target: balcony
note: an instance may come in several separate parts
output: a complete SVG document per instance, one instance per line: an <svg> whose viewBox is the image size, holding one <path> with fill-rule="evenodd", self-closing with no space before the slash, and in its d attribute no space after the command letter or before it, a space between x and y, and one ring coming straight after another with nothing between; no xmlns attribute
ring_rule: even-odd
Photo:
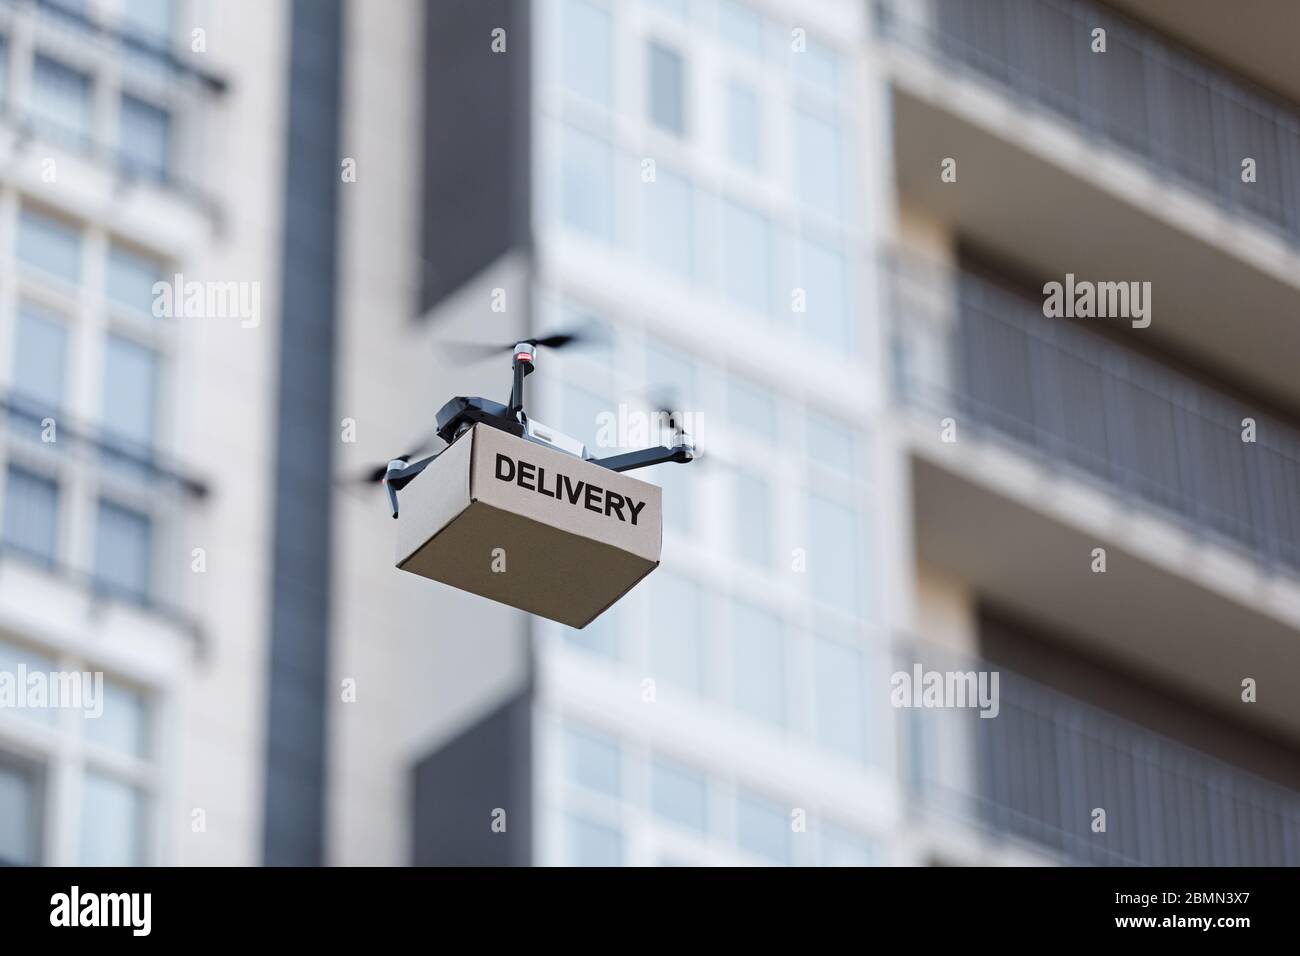
<svg viewBox="0 0 1300 956"><path fill-rule="evenodd" d="M947 651L923 645L898 650L897 667L908 673L919 659L927 670L998 671L998 716L983 720L974 709L901 709L900 730L914 812L926 819L948 820L980 829L998 841L1030 848L1062 863L1079 865L1224 866L1300 866L1300 794L998 664L956 657ZM1091 830L1094 807L1106 810L1106 832Z"/></svg>
<svg viewBox="0 0 1300 956"><path fill-rule="evenodd" d="M882 63L892 86L894 164L899 205L960 238L1057 280L1069 273L1095 280L1150 280L1156 302L1151 338L1215 369L1222 377L1249 380L1257 390L1291 409L1300 408L1300 383L1291 358L1300 350L1300 182L1300 110L1110 9L1080 0L992 0L985 2L886 0L877 4ZM1107 53L1091 53L1091 30L1100 25L1107 29ZM1241 182L1241 162L1247 155L1257 162L1257 182ZM957 161L957 182L940 180L940 163L949 156Z"/></svg>
<svg viewBox="0 0 1300 956"><path fill-rule="evenodd" d="M1287 419L1262 413L1260 404L1242 399L1079 323L1044 318L1040 301L1026 298L968 271L943 278L921 263L898 263L894 270L897 390L904 402L958 417L1013 444L1026 455L1105 486L1110 493L1157 510L1195 535L1237 549L1271 570L1300 575L1300 428ZM1256 422L1256 442L1242 441L1244 419ZM933 294L949 282L952 299L945 303ZM939 319L951 307L950 321Z"/></svg>
<svg viewBox="0 0 1300 956"><path fill-rule="evenodd" d="M1164 174L1170 174L1233 213L1248 217L1300 245L1300 110L1284 100L1267 95L1242 78L1198 58L1136 22L1088 0L989 0L975 4L958 0L932 0L928 2L883 2L878 5L881 34L969 71L1020 99L1049 112ZM1254 157L1260 172L1255 183L1241 182L1242 157ZM1090 50L1092 31L1105 28L1107 49L1102 55Z"/></svg>
<svg viewBox="0 0 1300 956"><path fill-rule="evenodd" d="M1294 69L1294 52L1300 23L1293 0L1238 0L1228 10L1220 0L1106 0L1110 5L1125 10L1155 29L1185 42L1232 70L1256 79L1293 102L1300 103L1300 73Z"/></svg>
<svg viewBox="0 0 1300 956"><path fill-rule="evenodd" d="M982 276L897 256L882 271L891 278L890 350L900 433L910 458L918 557L959 577L990 598L1076 636L1092 652L1101 653L1226 708L1238 703L1233 687L1243 678L1267 674L1277 693L1244 716L1300 737L1300 435L1293 420L1138 346L1145 330L1111 330L1043 316L1041 304ZM1094 548L1106 551L1106 573L1093 571ZM1243 442L1243 418L1255 419L1255 442ZM945 441L942 422L952 419L955 441Z"/></svg>

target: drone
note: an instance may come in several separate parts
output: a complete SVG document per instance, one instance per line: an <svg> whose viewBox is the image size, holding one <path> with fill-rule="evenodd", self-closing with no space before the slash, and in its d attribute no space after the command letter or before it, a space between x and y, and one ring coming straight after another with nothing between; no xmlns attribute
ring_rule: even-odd
<svg viewBox="0 0 1300 956"><path fill-rule="evenodd" d="M688 463L697 457L693 442L679 424L675 413L666 408L659 409L671 432L670 444L653 446L602 458L594 457L584 443L530 418L525 411L525 378L536 370L538 348L559 349L585 338L580 333L566 332L543 337L518 340L512 345L464 345L461 350L480 356L510 352L512 356L512 384L508 402L504 404L481 397L456 396L449 401L436 413L437 431L416 448L370 470L361 480L384 483L394 519L399 517L398 493L476 424L482 424L616 472L623 472L670 462ZM437 437L446 446L432 455L414 460Z"/></svg>

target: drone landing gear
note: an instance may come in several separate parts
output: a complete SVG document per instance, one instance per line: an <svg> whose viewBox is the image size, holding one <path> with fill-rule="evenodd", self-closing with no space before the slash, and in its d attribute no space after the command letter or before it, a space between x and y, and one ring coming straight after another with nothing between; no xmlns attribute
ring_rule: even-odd
<svg viewBox="0 0 1300 956"><path fill-rule="evenodd" d="M397 520L399 512L397 492L407 485L442 453L438 452L419 461L408 463L399 459L390 462L383 480L390 501L392 512L392 517Z"/></svg>

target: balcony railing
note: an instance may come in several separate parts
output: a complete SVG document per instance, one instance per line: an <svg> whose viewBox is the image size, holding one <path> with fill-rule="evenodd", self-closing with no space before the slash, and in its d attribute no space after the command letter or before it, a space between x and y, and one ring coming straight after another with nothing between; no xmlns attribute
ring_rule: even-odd
<svg viewBox="0 0 1300 956"><path fill-rule="evenodd" d="M1246 215L1300 245L1300 107L1259 90L1249 81L1192 54L1156 32L1090 0L876 0L878 30L883 37L922 52L948 67L956 66L1034 106L1039 107L1130 153L1162 176L1171 175L1234 213ZM1106 30L1106 53L1092 53L1093 29ZM1242 182L1243 159L1256 160L1256 182Z"/></svg>
<svg viewBox="0 0 1300 956"><path fill-rule="evenodd" d="M957 658L945 650L914 646L898 650L897 667L908 674L919 661L926 669L970 673L998 671L997 717L981 718L977 709L905 709L900 723L914 808L1032 846L1067 864L1207 866L1300 865L1300 794L994 663ZM1093 831L1096 809L1105 811L1105 832Z"/></svg>
<svg viewBox="0 0 1300 956"><path fill-rule="evenodd" d="M1271 569L1300 575L1300 427L1194 377L1076 321L1043 316L1041 300L1027 299L971 272L954 272L895 256L886 268L891 278L890 331L898 400L942 417L951 416L989 438L1004 441L1048 467L1098 484L1126 501L1156 510L1198 537L1234 548ZM1145 334L1124 324L1123 336ZM1250 438L1246 419L1254 420L1254 442Z"/></svg>

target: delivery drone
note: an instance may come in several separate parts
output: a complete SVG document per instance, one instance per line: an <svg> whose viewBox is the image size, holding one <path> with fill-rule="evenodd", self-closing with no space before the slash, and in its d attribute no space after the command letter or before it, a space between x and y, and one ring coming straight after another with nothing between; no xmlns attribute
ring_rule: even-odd
<svg viewBox="0 0 1300 956"><path fill-rule="evenodd" d="M398 493L464 434L477 424L483 424L616 472L622 472L669 462L686 463L696 459L694 443L680 426L674 413L666 408L658 410L671 432L670 444L654 446L603 458L594 458L584 443L529 418L524 410L525 378L535 370L538 347L559 349L584 339L582 333L566 332L539 338L523 339L507 346L458 344L454 347L461 357L470 359L508 352L512 353L512 385L508 404L502 404L485 398L458 396L447 402L436 414L437 429L427 440L412 450L370 470L362 479L368 482L383 482L388 495L393 519L399 518ZM447 446L433 454L413 461L437 438Z"/></svg>

